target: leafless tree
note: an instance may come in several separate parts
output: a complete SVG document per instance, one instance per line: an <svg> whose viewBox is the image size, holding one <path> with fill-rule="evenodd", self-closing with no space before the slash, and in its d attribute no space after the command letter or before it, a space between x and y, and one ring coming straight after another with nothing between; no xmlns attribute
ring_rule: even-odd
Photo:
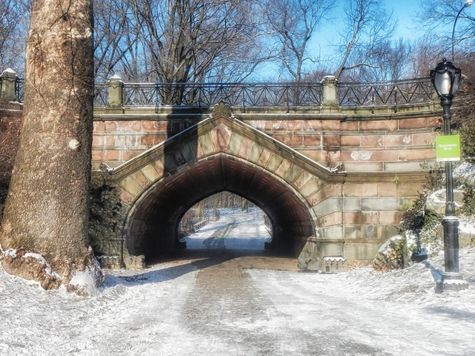
<svg viewBox="0 0 475 356"><path fill-rule="evenodd" d="M413 73L407 59L412 54L412 46L401 40L394 42L388 41L380 42L371 49L371 55L366 59L365 64L344 72L340 76L340 81L372 82L391 81L411 77Z"/></svg>
<svg viewBox="0 0 475 356"><path fill-rule="evenodd" d="M133 9L130 1L116 0L95 0L94 5L95 42L94 52L95 58L95 74L96 82L102 82L106 80L110 73L122 63L127 63L127 58L131 57L136 61L138 56L132 56L133 48L137 45L139 36L139 25L136 20Z"/></svg>
<svg viewBox="0 0 475 356"><path fill-rule="evenodd" d="M155 81L170 83L234 81L238 82L247 77L266 57L258 43L260 36L256 6L253 1L247 0L131 0L134 16L133 22L140 28L135 44L140 48L135 49L135 54L147 59L141 66L143 76ZM178 103L183 99L180 89L175 89L168 93L164 93L163 102ZM130 63L134 56L125 56L122 61L122 68L127 76L132 77L138 74L131 68L137 68Z"/></svg>
<svg viewBox="0 0 475 356"><path fill-rule="evenodd" d="M263 58L258 49L257 43L259 35L254 9L256 8L253 1L243 0L192 0L188 1L174 0L132 0L136 14L136 21L141 24L141 42L145 56L147 56L151 66L152 75L159 81L169 83L220 81L225 75L228 81L241 81Z"/></svg>
<svg viewBox="0 0 475 356"><path fill-rule="evenodd" d="M432 38L428 36L424 36L419 40L412 45L412 49L408 57L409 66L409 70L412 77L425 77L429 76L430 70L434 67L437 60L440 56L440 49L438 45L434 42Z"/></svg>
<svg viewBox="0 0 475 356"><path fill-rule="evenodd" d="M330 10L333 2L328 0L276 0L265 2L265 14L267 23L271 33L278 43L278 58L285 69L298 84L302 79L303 75L303 67L306 61L315 61L316 59L308 55L308 44L321 20Z"/></svg>
<svg viewBox="0 0 475 356"><path fill-rule="evenodd" d="M14 68L19 73L23 71L23 56L25 48L27 27L28 27L29 11L31 4L31 0L0 0L0 66L4 69L8 67Z"/></svg>
<svg viewBox="0 0 475 356"><path fill-rule="evenodd" d="M243 80L252 73L255 68L269 57L260 41L263 36L259 7L253 0L102 0L93 0L94 4L95 32L95 72L96 82L104 82L111 72L119 73L127 80L133 81L186 82L221 81L238 82ZM16 31L19 13L24 13L28 18L28 8L23 2L27 5L32 0L0 0L0 9L5 20L0 28L0 60L2 59L2 48L6 47L7 42L13 44L12 31ZM5 61L20 58L9 50L4 57ZM26 26L19 35L26 37ZM13 63L12 66L19 67L20 63Z"/></svg>
<svg viewBox="0 0 475 356"><path fill-rule="evenodd" d="M26 52L25 104L21 134L0 231L0 242L3 249L11 248L17 250L16 254L2 257L2 265L7 272L39 281L44 288L56 288L61 284L72 287L71 282L77 270L95 270L92 256L88 248L88 210L89 184L91 168L93 69L92 0L34 0ZM28 252L39 254L47 261L56 274L48 273L44 264L28 255Z"/></svg>
<svg viewBox="0 0 475 356"><path fill-rule="evenodd" d="M345 10L346 21L344 30L342 34L341 55L340 63L334 74L338 80L343 72L362 67L378 67L380 64L371 63L371 59L377 51L386 46L391 37L394 30L394 23L391 18L382 8L379 0L347 0L347 4Z"/></svg>

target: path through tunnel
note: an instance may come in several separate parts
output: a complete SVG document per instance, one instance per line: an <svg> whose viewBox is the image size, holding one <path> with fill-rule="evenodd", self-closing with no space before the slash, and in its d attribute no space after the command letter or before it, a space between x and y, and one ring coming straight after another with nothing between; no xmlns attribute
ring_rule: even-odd
<svg viewBox="0 0 475 356"><path fill-rule="evenodd" d="M267 246L271 243L272 231L271 221L264 211L243 197L226 191L222 191L200 201L187 211L182 218L179 225L179 235L180 241L189 251L204 250L239 250L245 252L265 251Z"/></svg>
<svg viewBox="0 0 475 356"><path fill-rule="evenodd" d="M271 220L272 228L272 242L268 246L271 251L296 256L300 252L307 237L314 235L314 227L308 209L302 201L285 183L250 163L223 154L219 154L181 170L154 184L138 199L131 211L126 225L126 246L131 255L144 255L147 261L173 254L183 246L178 231L180 220L190 207L207 197L222 191L229 191L247 199L263 210Z"/></svg>

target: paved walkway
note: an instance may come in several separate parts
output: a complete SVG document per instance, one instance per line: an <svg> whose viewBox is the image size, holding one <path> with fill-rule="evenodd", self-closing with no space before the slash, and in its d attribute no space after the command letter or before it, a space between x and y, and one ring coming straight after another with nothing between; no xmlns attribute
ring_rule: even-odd
<svg viewBox="0 0 475 356"><path fill-rule="evenodd" d="M209 345L220 345L218 354L224 354L223 345L230 355L276 355L293 354L297 355L344 354L363 354L367 355L377 353L377 349L365 344L358 344L346 339L342 334L333 334L326 329L318 329L319 317L328 318L337 308L326 297L317 302L318 310L314 320L314 325L302 324L288 316L290 311L277 309L274 301L260 291L260 287L256 286L249 272L250 270L297 271L295 259L254 255L238 257L238 252L214 251L206 260L201 260L194 263L199 270L195 282L186 299L180 317L183 327L200 342L197 346L197 353L206 354L200 346ZM301 292L305 298L309 291L296 291L302 287L296 284L293 293L287 296L289 305L295 304L295 293ZM308 307L308 301L301 300L307 304L303 308Z"/></svg>

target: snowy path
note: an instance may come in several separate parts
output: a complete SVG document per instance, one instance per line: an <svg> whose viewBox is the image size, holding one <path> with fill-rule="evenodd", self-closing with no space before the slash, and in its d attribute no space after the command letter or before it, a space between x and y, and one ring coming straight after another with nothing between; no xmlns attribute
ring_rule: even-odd
<svg viewBox="0 0 475 356"><path fill-rule="evenodd" d="M264 249L265 242L270 241L270 235L264 224L264 213L259 209L254 207L249 209L249 213L243 213L238 209L220 209L220 218L216 221L212 221L190 236L185 237L188 249L235 249L260 250Z"/></svg>
<svg viewBox="0 0 475 356"><path fill-rule="evenodd" d="M86 356L121 355L436 355L473 355L475 348L475 248L462 250L461 267L471 289L435 295L433 274L442 264L442 255L425 264L416 264L404 270L385 273L375 272L369 268L360 268L344 273L328 275L296 272L296 260L256 255L238 257L237 252L212 250L206 258L201 251L190 257L158 264L141 271L125 270L109 272L104 286L95 296L83 298L60 291L47 292L30 286L27 282L8 275L0 268L0 355L82 355ZM237 216L234 224L255 237L250 217ZM212 233L204 231L209 225L201 230L200 244ZM228 228L226 237L237 237L235 229ZM238 223L248 219L249 225Z"/></svg>
<svg viewBox="0 0 475 356"><path fill-rule="evenodd" d="M474 264L475 248L464 252L467 279L471 281L471 290L436 295L430 270L420 263L403 271L377 273L365 268L334 275L296 273L293 260L259 256L239 257L217 254L204 259L191 259L167 262L142 271L118 271L108 275L107 283L96 297L82 298L62 292L47 292L29 286L24 282L0 271L1 316L3 322L0 327L0 355L262 355L472 355L474 347L475 307L475 275Z"/></svg>

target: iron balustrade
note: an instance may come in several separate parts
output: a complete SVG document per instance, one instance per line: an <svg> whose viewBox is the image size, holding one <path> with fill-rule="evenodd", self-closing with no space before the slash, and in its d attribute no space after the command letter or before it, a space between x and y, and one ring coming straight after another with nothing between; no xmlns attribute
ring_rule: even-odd
<svg viewBox="0 0 475 356"><path fill-rule="evenodd" d="M339 102L339 106L395 106L409 104L425 104L433 101L433 87L429 78L419 78L390 82L364 83L339 83L337 87Z"/></svg>
<svg viewBox="0 0 475 356"><path fill-rule="evenodd" d="M15 83L15 94L18 102L23 102L24 98L24 79L22 78L18 78L17 76Z"/></svg>
<svg viewBox="0 0 475 356"><path fill-rule="evenodd" d="M96 84L94 88L94 106L103 107L108 106L108 86L105 84Z"/></svg>
<svg viewBox="0 0 475 356"><path fill-rule="evenodd" d="M227 105L247 107L252 106L262 107L277 106L320 106L322 99L322 84L305 83L299 84L269 83L143 83L124 83L123 90L123 106L161 106L166 105L200 107L209 107L223 100ZM107 106L107 85L96 86L95 104L101 106Z"/></svg>
<svg viewBox="0 0 475 356"><path fill-rule="evenodd" d="M322 105L323 87L321 83L303 83L299 84L291 83L123 83L123 106L130 107L135 106L154 107L171 105L175 106L208 107L222 101L231 106L252 107L313 107ZM433 88L429 77L389 82L361 83L337 83L337 89L338 105L343 107L364 106L397 106L415 104L428 104L433 102ZM96 84L94 94L94 105L100 107L108 107L108 84ZM19 101L23 101L24 81L18 77L16 84L16 94Z"/></svg>

